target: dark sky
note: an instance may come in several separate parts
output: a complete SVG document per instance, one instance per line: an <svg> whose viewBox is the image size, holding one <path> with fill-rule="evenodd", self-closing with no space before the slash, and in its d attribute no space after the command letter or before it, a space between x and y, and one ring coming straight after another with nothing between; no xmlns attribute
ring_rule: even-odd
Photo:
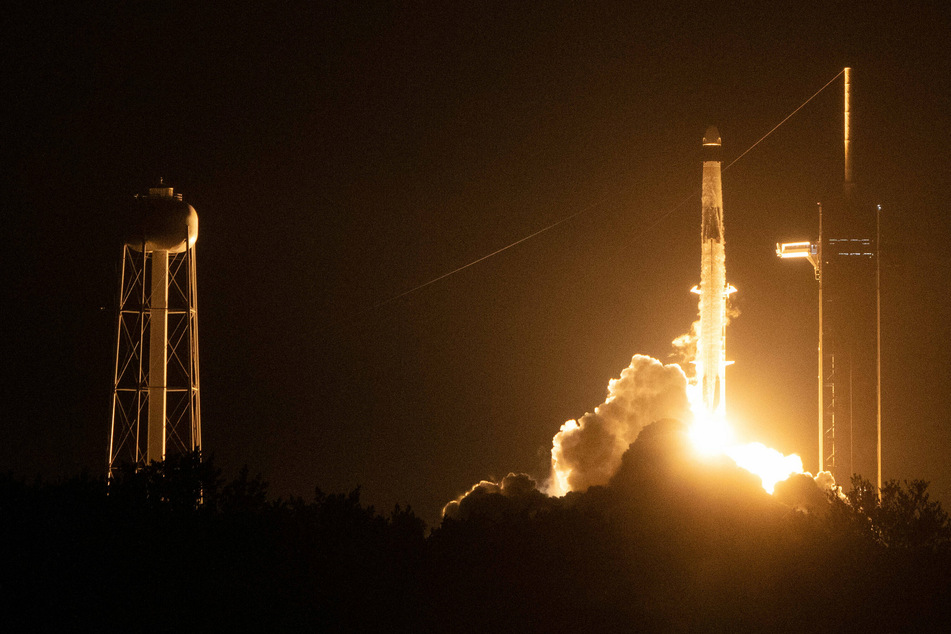
<svg viewBox="0 0 951 634"><path fill-rule="evenodd" d="M478 480L517 471L546 476L553 433L603 400L607 383L639 352L662 358L695 317L700 214L698 198L666 215L700 186L699 140L709 123L720 126L726 162L740 154L848 64L854 68L856 179L867 201L884 205L884 478L925 478L945 503L951 503L951 388L949 307L951 65L946 49L951 17L939 3L904 3L858 11L851 3L702 5L574 3L189 3L50 4L6 15L3 43L6 171L3 328L4 366L0 469L52 477L105 468L120 231L125 201L163 176L200 214L198 273L204 446L230 474L243 463L264 474L280 496L363 486L365 500L383 507L407 501L426 517ZM728 332L730 414L743 437L797 453L815 470L816 285L807 264L778 261L774 242L814 237L817 202L839 193L842 167L841 78L724 174L728 273L741 313ZM580 211L579 217L464 271L377 308L373 306Z"/></svg>

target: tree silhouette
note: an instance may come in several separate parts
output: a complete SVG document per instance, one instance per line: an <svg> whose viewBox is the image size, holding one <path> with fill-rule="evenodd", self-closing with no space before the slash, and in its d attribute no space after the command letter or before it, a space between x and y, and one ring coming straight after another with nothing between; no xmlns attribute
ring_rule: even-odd
<svg viewBox="0 0 951 634"><path fill-rule="evenodd" d="M138 630L411 631L928 631L951 615L951 552L948 515L928 495L926 482L889 483L880 491L858 477L843 500L833 495L825 513L805 512L765 493L727 463L684 461L681 425L657 425L610 484L552 499L515 475L496 492L487 486L427 536L425 524L406 506L382 515L362 501L359 486L347 493L326 493L316 487L313 498L269 499L267 482L244 467L226 484L212 462L191 454L139 469L120 468L110 483L86 475L59 483L28 483L0 475L0 606L5 631L47 631L59 628Z"/></svg>
<svg viewBox="0 0 951 634"><path fill-rule="evenodd" d="M264 481L260 473L250 478L248 465L244 465L240 470L236 478L224 486L217 498L218 509L223 513L258 514L263 513L268 506L268 482Z"/></svg>
<svg viewBox="0 0 951 634"><path fill-rule="evenodd" d="M119 465L109 483L109 495L115 502L140 511L154 511L161 510L176 513L196 511L206 503L214 508L220 484L220 470L215 467L212 457L204 458L196 451L170 456L166 460L153 462L143 467L127 464Z"/></svg>
<svg viewBox="0 0 951 634"><path fill-rule="evenodd" d="M951 552L951 523L948 515L937 501L931 500L927 489L930 483L918 479L901 483L896 480L890 480L884 483L880 492L871 482L855 474L852 479L851 488L846 494L848 505L840 500L835 501L840 508L840 514L845 513L852 528L883 547L895 549L936 552Z"/></svg>

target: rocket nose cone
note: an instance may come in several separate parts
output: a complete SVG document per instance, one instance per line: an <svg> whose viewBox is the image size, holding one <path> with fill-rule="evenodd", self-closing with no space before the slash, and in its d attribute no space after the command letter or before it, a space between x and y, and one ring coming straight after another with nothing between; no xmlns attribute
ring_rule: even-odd
<svg viewBox="0 0 951 634"><path fill-rule="evenodd" d="M715 126L710 126L704 135L703 140L703 146L721 146L721 138L719 132Z"/></svg>

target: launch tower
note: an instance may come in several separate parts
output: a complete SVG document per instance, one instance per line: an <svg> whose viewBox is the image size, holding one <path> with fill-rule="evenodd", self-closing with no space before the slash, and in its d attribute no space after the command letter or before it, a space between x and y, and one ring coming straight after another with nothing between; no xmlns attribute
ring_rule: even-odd
<svg viewBox="0 0 951 634"><path fill-rule="evenodd" d="M844 178L841 198L823 206L823 223L820 249L822 284L821 310L822 314L822 445L826 470L832 471L837 481L844 482L855 472L871 479L875 473L881 486L880 449L878 288L879 260L878 211L861 200L853 180L851 124L851 68L846 68L844 74Z"/></svg>
<svg viewBox="0 0 951 634"><path fill-rule="evenodd" d="M855 473L871 479L874 473L880 489L881 483L880 337L880 277L879 208L863 203L856 190L852 166L851 68L844 68L844 177L841 197L820 206L819 236L816 242L787 243L776 245L779 257L806 257L814 265L819 285L819 425L818 433L819 470L831 471L837 482L844 483Z"/></svg>
<svg viewBox="0 0 951 634"><path fill-rule="evenodd" d="M169 187L161 183L144 196L136 196L132 205L137 223L136 229L126 238L123 249L118 305L112 418L109 440L108 475L119 463L126 462L138 467L165 459L168 454L201 450L195 246L198 234L197 212Z"/></svg>

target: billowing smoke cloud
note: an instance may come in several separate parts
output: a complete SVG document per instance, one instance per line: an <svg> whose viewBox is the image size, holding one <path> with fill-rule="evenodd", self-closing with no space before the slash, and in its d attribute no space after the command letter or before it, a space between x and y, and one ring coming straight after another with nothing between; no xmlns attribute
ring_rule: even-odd
<svg viewBox="0 0 951 634"><path fill-rule="evenodd" d="M620 466L608 486L620 494L625 503L649 507L659 505L672 506L717 505L729 500L745 500L744 505L773 505L771 496L764 490L758 477L739 466L725 455L702 456L697 454L686 425L676 419L662 419L645 426L623 457Z"/></svg>
<svg viewBox="0 0 951 634"><path fill-rule="evenodd" d="M616 471L604 485L581 491L568 493L565 497L553 497L540 492L535 480L526 474L510 473L499 482L484 480L444 507L442 517L457 520L478 520L494 523L513 517L534 517L542 513L581 507L604 513L615 507L634 508L650 513L654 507L687 510L698 507L731 505L740 509L788 508L804 514L823 516L830 508L830 491L838 491L830 474L826 471L813 478L809 473L796 474L777 484L774 495L767 494L756 476L738 466L726 455L698 457L689 438L686 424L674 419L661 419L644 426L634 441L623 453Z"/></svg>
<svg viewBox="0 0 951 634"><path fill-rule="evenodd" d="M443 509L443 517L455 519L468 519L475 515L480 515L492 519L505 514L522 512L533 513L546 506L550 499L539 490L534 479L523 473L510 473L498 483L485 480L481 481L458 499L448 503Z"/></svg>
<svg viewBox="0 0 951 634"><path fill-rule="evenodd" d="M686 510L696 507L731 505L740 509L787 508L807 515L824 516L830 509L830 491L845 499L829 472L823 472L814 477L807 473L795 474L777 484L773 495L767 494L756 476L737 465L725 455L698 457L688 436L687 425L676 419L660 419L643 427L632 444L623 452L615 472L603 486L569 493L564 497L552 497L540 491L535 480L525 473L510 473L499 482L483 480L443 509L443 518L497 522L514 516L531 517L547 512L579 507L605 513L616 506L650 512L655 507Z"/></svg>
<svg viewBox="0 0 951 634"><path fill-rule="evenodd" d="M796 510L806 514L823 516L830 507L830 491L844 501L848 501L840 486L836 485L833 475L827 471L823 471L814 476L809 473L794 474L785 480L777 483L773 495L775 499Z"/></svg>
<svg viewBox="0 0 951 634"><path fill-rule="evenodd" d="M620 377L609 382L607 399L591 413L587 413L579 419L567 421L553 439L552 456L552 476L545 488L551 494L562 495L570 491L584 490L594 485L605 485L618 469L623 454L645 425L664 418L671 418L686 422L692 418L687 396L687 378L679 365L673 364L665 365L652 357L635 354L629 367L623 370Z"/></svg>
<svg viewBox="0 0 951 634"><path fill-rule="evenodd" d="M690 455L692 463L697 457L694 452L683 452L687 428L694 421L688 394L689 381L680 364L688 365L696 350L697 322L690 332L674 341L674 355L679 363L665 364L647 355L635 355L619 377L610 381L605 402L576 420L568 420L553 438L551 475L547 481L539 484L527 474L510 473L499 483L483 480L443 508L443 517L464 520L476 515L488 518L510 514L534 513L551 507L557 497L612 483L622 465L623 456L629 462L624 480L644 483L655 477L662 481L671 480L662 460L653 455L679 456ZM719 482L725 483L723 475L741 473L725 488L744 489L752 482L771 492L775 482L788 479L775 489L776 500L803 513L822 513L827 508L829 491L842 495L830 473L823 472L814 477L802 471L798 456L788 456L755 443L728 448L720 457L717 467L708 455L704 465L692 465L703 470L720 469ZM785 464L795 457L798 467ZM614 482L612 489L622 489Z"/></svg>
<svg viewBox="0 0 951 634"><path fill-rule="evenodd" d="M674 362L680 364L682 368L687 368L688 377L690 379L695 365L691 362L697 357L697 345L699 337L699 320L693 322L689 331L684 334L679 336L672 341L672 351L669 358Z"/></svg>

